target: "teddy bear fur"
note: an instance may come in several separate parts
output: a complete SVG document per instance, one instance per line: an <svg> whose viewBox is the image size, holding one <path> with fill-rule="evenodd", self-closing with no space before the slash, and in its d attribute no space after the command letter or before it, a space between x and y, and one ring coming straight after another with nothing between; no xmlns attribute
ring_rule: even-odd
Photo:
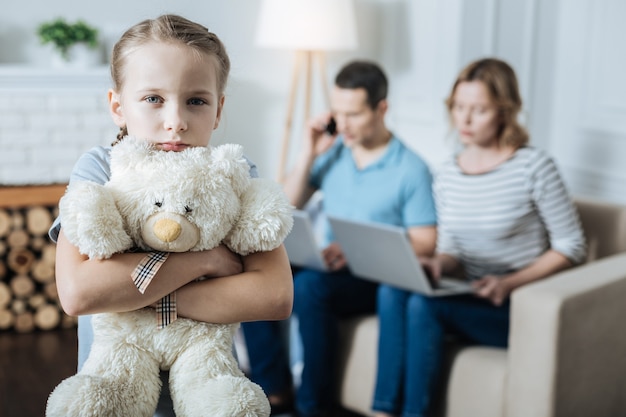
<svg viewBox="0 0 626 417"><path fill-rule="evenodd" d="M292 228L292 208L276 182L249 177L249 166L239 145L228 144L215 147L197 147L178 152L160 151L145 141L127 137L111 150L111 178L105 185L82 181L68 188L60 203L60 215L65 236L91 259L106 259L114 254L137 247L145 251L155 250L174 252L208 250L222 243L240 255L276 249ZM94 339L89 356L79 373L61 382L49 396L46 413L47 417L148 417L154 414L161 389L160 370L169 370L170 391L177 417L248 417L269 416L270 408L265 393L242 373L233 354L233 338L239 324L214 324L179 318L164 328L157 330L155 310L147 308L132 312L95 314L92 320Z"/></svg>

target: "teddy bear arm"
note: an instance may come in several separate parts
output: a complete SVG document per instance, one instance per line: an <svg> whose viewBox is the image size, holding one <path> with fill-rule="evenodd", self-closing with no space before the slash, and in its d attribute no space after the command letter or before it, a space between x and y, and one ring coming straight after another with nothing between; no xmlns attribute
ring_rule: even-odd
<svg viewBox="0 0 626 417"><path fill-rule="evenodd" d="M250 185L242 196L240 216L236 224L227 236L224 242L230 249L242 255L246 255L253 252L268 251L275 249L283 242L293 226L292 207L278 184L268 179L255 178L251 180Z"/></svg>
<svg viewBox="0 0 626 417"><path fill-rule="evenodd" d="M80 182L69 188L61 200L59 206L62 226L64 233L70 242L79 248L80 253L86 255L90 258L103 259L108 258L115 253L122 252L132 247L133 242L125 230L123 219L117 208L113 197L109 189L105 186L91 182Z"/></svg>

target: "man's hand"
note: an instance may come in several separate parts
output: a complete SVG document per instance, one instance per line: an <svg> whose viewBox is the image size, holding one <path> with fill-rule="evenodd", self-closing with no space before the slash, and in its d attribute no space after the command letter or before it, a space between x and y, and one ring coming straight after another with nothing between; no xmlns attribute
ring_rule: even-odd
<svg viewBox="0 0 626 417"><path fill-rule="evenodd" d="M328 266L331 271L337 271L347 266L347 262L342 251L340 247L337 243L333 242L327 247L322 251L322 255L325 262Z"/></svg>

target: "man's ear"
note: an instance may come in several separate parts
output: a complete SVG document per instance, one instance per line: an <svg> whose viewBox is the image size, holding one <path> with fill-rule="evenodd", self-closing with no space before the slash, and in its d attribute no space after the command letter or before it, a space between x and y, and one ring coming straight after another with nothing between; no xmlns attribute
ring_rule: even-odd
<svg viewBox="0 0 626 417"><path fill-rule="evenodd" d="M376 107L376 111L378 112L381 117L384 117L388 109L388 103L387 99L384 99L380 100Z"/></svg>
<svg viewBox="0 0 626 417"><path fill-rule="evenodd" d="M221 119L222 112L225 100L225 95L222 95L219 100L219 101L216 118L213 129L215 130L219 127L219 123Z"/></svg>
<svg viewBox="0 0 626 417"><path fill-rule="evenodd" d="M108 97L109 107L110 113L114 122L118 127L123 128L126 124L125 119L123 115L122 107L120 95L112 89L109 89L108 93Z"/></svg>

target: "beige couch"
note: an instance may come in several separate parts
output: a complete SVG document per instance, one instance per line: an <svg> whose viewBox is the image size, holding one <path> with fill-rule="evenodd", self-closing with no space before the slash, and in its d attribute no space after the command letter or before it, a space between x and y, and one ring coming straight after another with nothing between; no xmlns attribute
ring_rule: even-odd
<svg viewBox="0 0 626 417"><path fill-rule="evenodd" d="M589 246L588 263L557 274L547 279L521 288L513 293L509 349L503 349L475 346L450 348L450 370L446 387L439 400L438 415L448 417L604 417L626 416L626 285L626 207L598 202L576 200ZM375 377L378 324L375 315L350 320L343 323L339 399L344 408L366 415L372 415L370 410Z"/></svg>

